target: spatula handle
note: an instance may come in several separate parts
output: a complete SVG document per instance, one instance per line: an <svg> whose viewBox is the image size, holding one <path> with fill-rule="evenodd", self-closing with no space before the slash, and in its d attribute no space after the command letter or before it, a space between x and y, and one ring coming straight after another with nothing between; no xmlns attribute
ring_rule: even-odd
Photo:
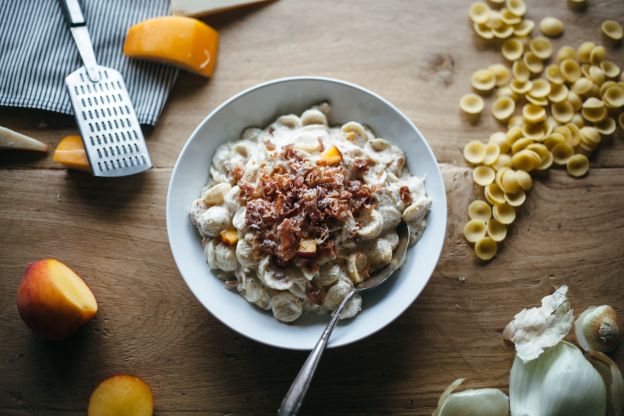
<svg viewBox="0 0 624 416"><path fill-rule="evenodd" d="M78 0L61 0L60 2L64 13L68 23L70 27L85 25L84 17L83 17Z"/></svg>
<svg viewBox="0 0 624 416"><path fill-rule="evenodd" d="M81 9L77 0L60 0L66 19L79 52L86 69L89 79L93 82L99 82L100 76L97 63L92 44Z"/></svg>

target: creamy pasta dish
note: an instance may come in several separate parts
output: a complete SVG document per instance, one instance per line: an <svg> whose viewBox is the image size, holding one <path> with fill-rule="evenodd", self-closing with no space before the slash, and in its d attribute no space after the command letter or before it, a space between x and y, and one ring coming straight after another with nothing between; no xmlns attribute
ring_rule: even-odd
<svg viewBox="0 0 624 416"><path fill-rule="evenodd" d="M338 126L328 126L330 106L324 103L306 110L301 116L291 114L282 116L265 129L247 128L239 140L218 147L212 162L208 182L200 198L194 201L190 210L190 220L201 236L207 261L218 277L224 280L226 287L239 293L249 302L271 312L280 321L293 322L305 312L327 313L335 310L351 289L390 262L399 240L396 227L403 220L411 230L410 246L419 239L424 229L431 201L426 194L423 179L409 174L404 153L386 140L376 137L370 129L354 121ZM342 312L341 319L354 317L361 309L362 299L356 293Z"/></svg>

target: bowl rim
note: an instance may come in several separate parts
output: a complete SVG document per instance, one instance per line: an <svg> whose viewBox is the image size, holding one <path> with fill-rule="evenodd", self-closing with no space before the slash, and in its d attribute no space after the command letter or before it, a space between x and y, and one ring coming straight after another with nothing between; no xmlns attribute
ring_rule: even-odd
<svg viewBox="0 0 624 416"><path fill-rule="evenodd" d="M173 231L169 218L172 214L170 204L172 197L174 179L181 163L181 158L200 130L220 111L235 101L253 92L278 84L296 81L319 81L337 84L356 89L375 98L391 109L408 123L408 124L421 138L430 157L435 163L437 178L442 188L440 194L442 200L439 201L441 212L441 227L444 233L437 246L432 247L435 255L435 261L431 262L427 280L410 302L394 311L384 324L368 333L350 340L328 343L327 348L336 348L348 345L363 340L380 331L393 322L409 308L418 298L431 279L440 258L446 238L448 218L448 207L444 179L438 162L428 141L411 119L392 103L376 93L362 86L346 81L324 76L289 76L275 79L256 84L235 94L213 109L197 126L190 135L179 153L171 173L167 190L165 218L169 245L176 267L187 287L200 304L215 318L221 323L238 334L262 344L288 350L309 351L314 347L294 346L288 346L239 331L238 329L226 322L195 294L180 266L174 252L172 235Z"/></svg>

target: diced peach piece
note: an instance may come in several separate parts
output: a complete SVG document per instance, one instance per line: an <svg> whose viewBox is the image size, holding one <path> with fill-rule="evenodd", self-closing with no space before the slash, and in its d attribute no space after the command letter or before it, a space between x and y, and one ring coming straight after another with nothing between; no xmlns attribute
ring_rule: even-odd
<svg viewBox="0 0 624 416"><path fill-rule="evenodd" d="M222 230L219 235L222 243L229 246L233 246L237 244L239 237L238 239L238 234L236 229L225 229L227 230Z"/></svg>
<svg viewBox="0 0 624 416"><path fill-rule="evenodd" d="M297 252L297 256L302 257L315 257L317 253L317 249L316 240L312 239L301 239L299 245Z"/></svg>
<svg viewBox="0 0 624 416"><path fill-rule="evenodd" d="M116 375L105 380L97 386L91 395L88 406L88 416L153 416L153 396L152 391L149 385L141 379L135 376L127 375Z"/></svg>
<svg viewBox="0 0 624 416"><path fill-rule="evenodd" d="M17 301L18 310L25 323L36 333L45 339L58 340L66 337L74 332L93 317L97 311L97 302L92 292L82 279L66 265L55 259L43 259L29 265L26 269L18 290Z"/></svg>
<svg viewBox="0 0 624 416"><path fill-rule="evenodd" d="M219 35L215 30L200 20L181 16L163 16L146 20L131 27L128 31L124 47L124 54L131 57L154 60L174 65L207 77L213 74L217 57Z"/></svg>
<svg viewBox="0 0 624 416"><path fill-rule="evenodd" d="M324 151L321 155L321 160L327 165L332 165L340 163L342 159L342 155L339 149L338 149L335 145L330 148Z"/></svg>
<svg viewBox="0 0 624 416"><path fill-rule="evenodd" d="M58 162L71 169L73 169L90 172L91 171L90 166L81 137L77 135L71 135L63 138L59 143L54 153L53 157L54 161Z"/></svg>

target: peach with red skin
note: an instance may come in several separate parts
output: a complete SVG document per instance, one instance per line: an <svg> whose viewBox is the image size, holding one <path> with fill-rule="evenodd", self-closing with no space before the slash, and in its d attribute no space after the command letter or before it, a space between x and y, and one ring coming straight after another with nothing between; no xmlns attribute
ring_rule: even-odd
<svg viewBox="0 0 624 416"><path fill-rule="evenodd" d="M17 301L17 308L25 324L43 338L51 340L60 340L72 334L93 317L97 311L97 304L95 298L89 288L79 276L66 265L55 259L43 259L27 266L18 290Z"/></svg>

